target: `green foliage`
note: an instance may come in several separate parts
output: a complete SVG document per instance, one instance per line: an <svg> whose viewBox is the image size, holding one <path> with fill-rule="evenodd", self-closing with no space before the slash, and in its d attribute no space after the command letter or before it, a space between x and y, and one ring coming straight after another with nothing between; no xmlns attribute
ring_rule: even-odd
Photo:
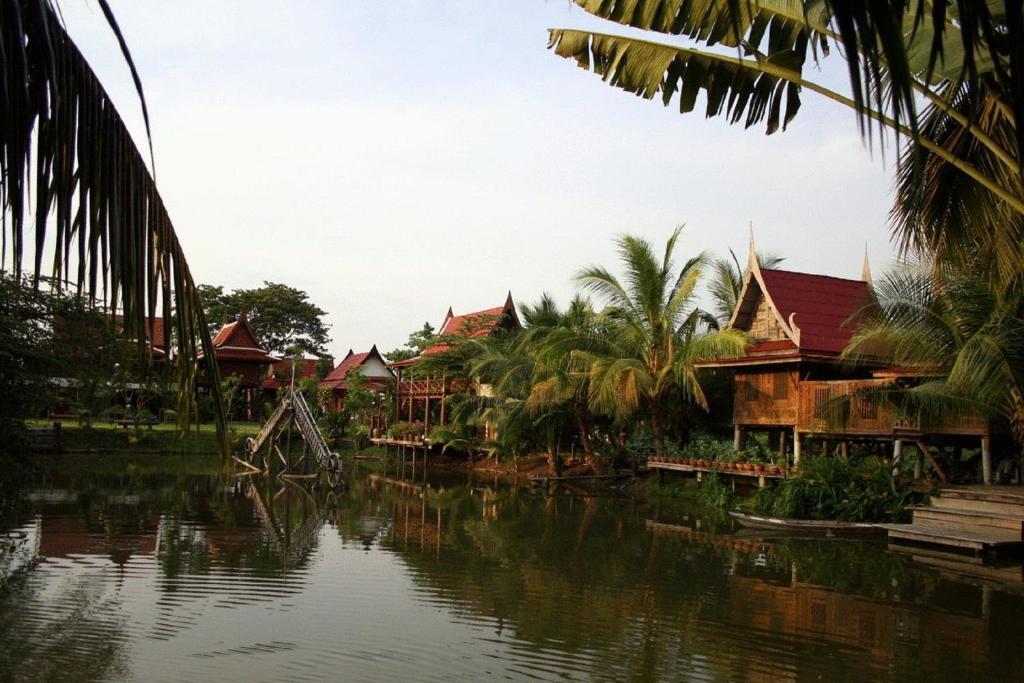
<svg viewBox="0 0 1024 683"><path fill-rule="evenodd" d="M322 319L326 312L311 302L306 292L280 283L264 282L264 286L252 289L238 289L226 294L221 286L199 285L199 291L211 334L221 326L225 320L233 320L242 310L246 311L249 321L265 348L272 353L285 354L295 349L318 356L326 355L326 347L330 340L327 326Z"/></svg>
<svg viewBox="0 0 1024 683"><path fill-rule="evenodd" d="M335 442L346 435L348 424L348 418L343 412L337 411L326 411L320 418L318 424L328 439Z"/></svg>
<svg viewBox="0 0 1024 683"><path fill-rule="evenodd" d="M724 483L717 473L710 473L704 477L702 481L698 484L697 495L698 499L707 506L717 509L726 509L732 506L735 499L735 495L730 486Z"/></svg>
<svg viewBox="0 0 1024 683"><path fill-rule="evenodd" d="M390 362L396 362L416 357L426 348L433 344L436 337L434 327L427 322L424 322L423 327L411 333L405 346L383 354Z"/></svg>
<svg viewBox="0 0 1024 683"><path fill-rule="evenodd" d="M831 520L858 522L901 522L907 507L917 501L919 494L899 489L886 464L876 458L868 458L854 463L844 458L825 458L802 459L797 476L783 480L775 487L760 490L750 501L749 506L758 513L783 518Z"/></svg>

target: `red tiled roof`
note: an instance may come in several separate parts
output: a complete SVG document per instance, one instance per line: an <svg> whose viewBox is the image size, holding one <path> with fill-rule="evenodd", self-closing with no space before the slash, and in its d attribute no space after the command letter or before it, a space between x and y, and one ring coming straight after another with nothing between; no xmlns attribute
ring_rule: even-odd
<svg viewBox="0 0 1024 683"><path fill-rule="evenodd" d="M273 364L279 360L268 354L266 350L260 345L243 310L237 321L226 324L219 330L212 342L214 347L215 355L218 360L226 360L249 361Z"/></svg>
<svg viewBox="0 0 1024 683"><path fill-rule="evenodd" d="M164 349L168 347L169 343L169 338L163 317L156 317L152 318L143 318L147 336L146 340L152 351L155 355L164 355ZM120 332L123 331L124 323L124 317L121 315L114 315L116 329Z"/></svg>
<svg viewBox="0 0 1024 683"><path fill-rule="evenodd" d="M267 376L261 386L265 389L278 389L288 384L291 380L290 367L288 358L277 359L268 369ZM317 376L317 367L321 359L317 358L303 358L296 368L295 379L298 380ZM283 373L279 379L278 372Z"/></svg>
<svg viewBox="0 0 1024 683"><path fill-rule="evenodd" d="M502 306L457 316L452 315L447 318L439 334L440 337L452 336L470 339L489 334L498 326L506 307ZM424 349L421 355L435 355L446 352L451 348L450 344L442 343Z"/></svg>
<svg viewBox="0 0 1024 683"><path fill-rule="evenodd" d="M851 280L827 276L761 268L761 275L768 293L786 324L792 320L799 332L800 351L818 351L838 354L842 352L853 334L854 326L849 320L870 302L869 284L860 280Z"/></svg>
<svg viewBox="0 0 1024 683"><path fill-rule="evenodd" d="M362 366L369 357L376 356L380 362L386 364L383 358L377 350L376 346L373 346L370 351L357 354L350 350L348 355L325 377L319 386L335 389L347 389L345 378L352 369ZM368 383L372 386L380 386L382 378L372 377L367 377Z"/></svg>
<svg viewBox="0 0 1024 683"><path fill-rule="evenodd" d="M336 367L326 376L321 384L333 388L345 388L344 380L349 371L361 365L369 355L369 352L359 353L360 354L351 353Z"/></svg>

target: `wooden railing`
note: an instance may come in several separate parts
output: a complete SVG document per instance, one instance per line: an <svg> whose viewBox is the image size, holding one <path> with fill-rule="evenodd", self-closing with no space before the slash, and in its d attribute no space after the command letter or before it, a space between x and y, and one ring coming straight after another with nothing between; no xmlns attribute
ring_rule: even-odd
<svg viewBox="0 0 1024 683"><path fill-rule="evenodd" d="M469 381L462 378L435 379L424 379L403 380L396 385L398 396L411 396L419 398L427 397L437 398L466 390L469 386Z"/></svg>
<svg viewBox="0 0 1024 683"><path fill-rule="evenodd" d="M341 458L332 458L332 454L317 425L314 420L302 393L292 390L291 396L294 407L295 420L306 443L312 450L321 468L328 470L341 471Z"/></svg>
<svg viewBox="0 0 1024 683"><path fill-rule="evenodd" d="M809 433L838 433L854 435L887 435L893 432L894 420L891 410L855 397L845 401L835 400L863 390L884 386L889 380L848 380L844 381L802 381L799 386L799 406L798 425L800 430Z"/></svg>
<svg viewBox="0 0 1024 683"><path fill-rule="evenodd" d="M980 435L989 432L986 419L976 415L963 415L950 418L937 425L922 425L918 419L897 417L889 407L855 397L845 401L835 400L868 389L874 389L887 385L891 380L874 379L870 380L828 381L800 381L798 429L806 433L887 436L897 433L918 433Z"/></svg>
<svg viewBox="0 0 1024 683"><path fill-rule="evenodd" d="M290 388L256 436L248 439L246 445L247 455L251 463L254 455L260 451L277 431L290 419L294 420L304 441L312 451L320 467L331 472L340 473L342 468L341 458L331 452L318 427L301 392Z"/></svg>

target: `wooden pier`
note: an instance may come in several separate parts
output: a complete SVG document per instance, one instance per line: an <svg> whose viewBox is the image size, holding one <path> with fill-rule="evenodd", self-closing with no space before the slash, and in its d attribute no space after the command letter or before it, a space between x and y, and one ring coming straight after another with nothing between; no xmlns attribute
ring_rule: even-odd
<svg viewBox="0 0 1024 683"><path fill-rule="evenodd" d="M997 554L1024 550L1024 490L1020 487L994 486L944 487L932 500L930 505L914 508L911 524L886 525L890 543L918 544L926 546L938 546L957 551L978 554Z"/></svg>
<svg viewBox="0 0 1024 683"><path fill-rule="evenodd" d="M658 472L660 477L663 472L670 471L695 475L699 482L705 475L713 473L732 477L734 482L738 479L743 480L754 480L759 488L764 488L769 480L785 479L789 474L789 470L783 470L779 472L746 470L728 469L722 466L706 465L693 465L654 459L649 459L647 465L648 469Z"/></svg>

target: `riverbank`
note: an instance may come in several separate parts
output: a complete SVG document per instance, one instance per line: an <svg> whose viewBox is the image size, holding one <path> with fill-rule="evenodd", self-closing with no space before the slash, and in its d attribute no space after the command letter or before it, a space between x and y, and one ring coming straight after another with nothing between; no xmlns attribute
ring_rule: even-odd
<svg viewBox="0 0 1024 683"><path fill-rule="evenodd" d="M130 453L134 455L165 455L169 454L210 455L219 453L215 426L211 424L193 425L188 432L180 433L175 424L165 423L136 427L126 427L98 422L86 427L75 421L59 421L61 432L60 452L67 454L101 454ZM255 423L229 423L228 428L233 451L238 449L246 437L254 435L259 431L260 425ZM26 421L26 426L33 429L52 428L55 421L39 420Z"/></svg>

